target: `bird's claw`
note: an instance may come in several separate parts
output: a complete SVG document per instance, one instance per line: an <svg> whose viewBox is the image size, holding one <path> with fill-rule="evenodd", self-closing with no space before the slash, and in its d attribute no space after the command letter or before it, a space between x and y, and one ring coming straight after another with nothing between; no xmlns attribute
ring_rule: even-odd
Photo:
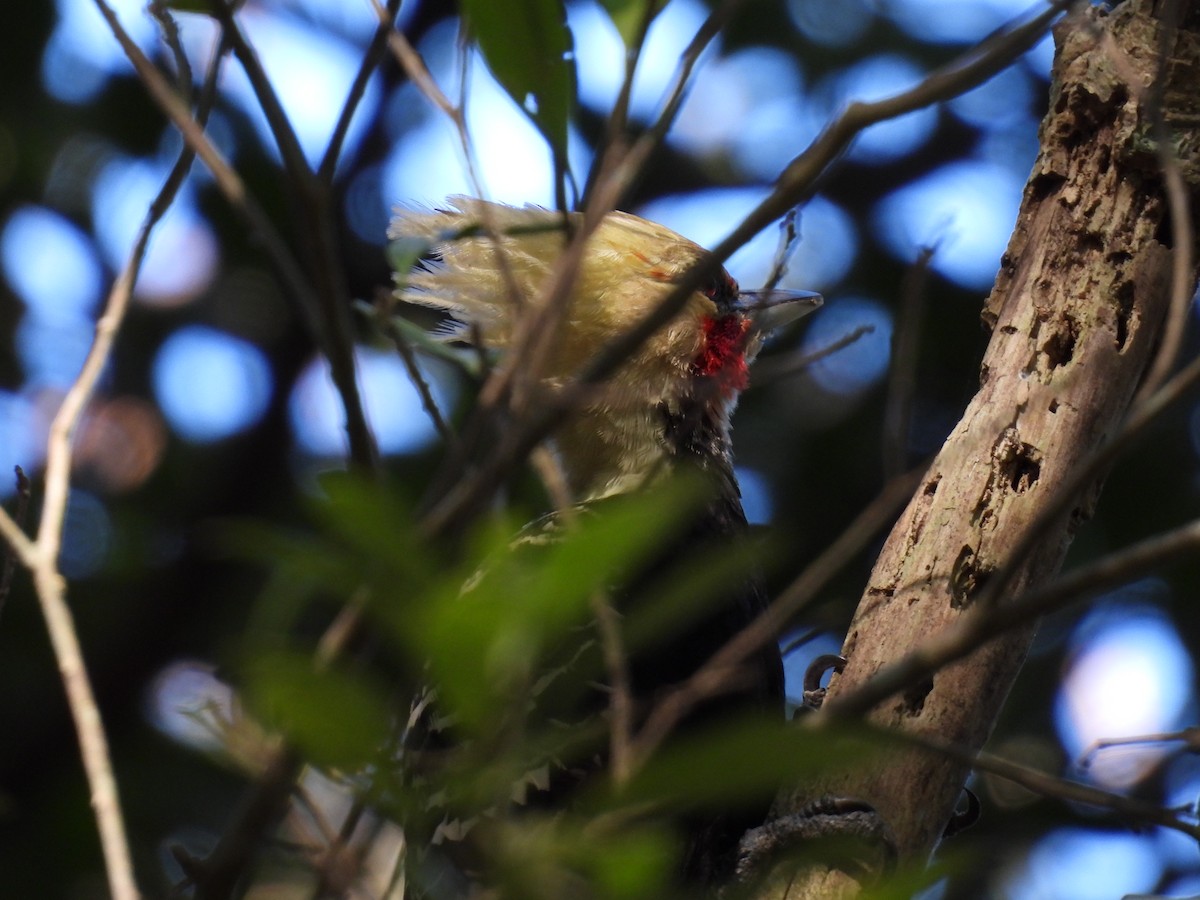
<svg viewBox="0 0 1200 900"><path fill-rule="evenodd" d="M846 657L836 654L824 654L814 659L807 669L803 681L803 692L802 697L804 706L816 710L822 706L828 689L821 686L821 681L825 674L831 670L840 674L845 668L848 662Z"/></svg>

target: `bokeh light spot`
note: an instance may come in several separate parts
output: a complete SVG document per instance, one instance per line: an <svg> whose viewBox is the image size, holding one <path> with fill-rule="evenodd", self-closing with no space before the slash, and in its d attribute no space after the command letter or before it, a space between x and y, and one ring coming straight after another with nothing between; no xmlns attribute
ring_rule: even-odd
<svg viewBox="0 0 1200 900"><path fill-rule="evenodd" d="M1028 900L1106 900L1152 890L1162 870L1152 838L1146 835L1101 832L1081 829L1062 829L1049 835L1035 846L1018 874L1008 880L1003 896Z"/></svg>
<svg viewBox="0 0 1200 900"><path fill-rule="evenodd" d="M186 184L151 235L135 291L137 299L161 306L179 305L192 299L208 286L216 273L219 252L217 242L210 226L197 209L193 191ZM150 205L167 177L168 165L145 160L124 158L111 160L96 178L93 196L93 215L96 222L102 224L97 233L110 267L116 271L123 269Z"/></svg>
<svg viewBox="0 0 1200 900"><path fill-rule="evenodd" d="M874 101L895 95L918 83L925 74L915 62L901 56L884 54L867 58L828 78L819 87L817 91L826 117L838 114L852 101ZM870 126L860 134L850 148L848 156L855 161L872 163L892 161L903 157L921 147L932 135L937 122L937 110L931 106Z"/></svg>
<svg viewBox="0 0 1200 900"><path fill-rule="evenodd" d="M1064 749L1076 760L1098 740L1169 731L1184 724L1180 719L1188 702L1194 673L1193 663L1173 624L1160 610L1136 601L1138 593L1162 582L1145 581L1118 592L1114 600L1097 608L1080 624L1072 641L1072 656L1056 702L1055 717ZM1134 783L1159 761L1163 748L1159 744L1102 750L1092 758L1088 772L1094 779L1109 786L1124 787Z"/></svg>
<svg viewBox="0 0 1200 900"><path fill-rule="evenodd" d="M1023 180L1007 168L986 162L966 161L947 165L883 198L877 206L873 217L875 229L891 253L901 261L912 262L924 246L937 247L930 266L954 282L971 289L986 290L993 281L1017 215L1023 184Z"/></svg>
<svg viewBox="0 0 1200 900"><path fill-rule="evenodd" d="M18 209L9 217L0 236L0 254L6 279L33 314L51 322L91 315L96 305L100 291L101 269L91 242L84 233L68 220L53 211L40 207L27 206Z"/></svg>
<svg viewBox="0 0 1200 900"><path fill-rule="evenodd" d="M771 489L765 478L755 470L737 467L735 473L741 491L743 507L748 521L752 524L764 524L770 522L773 514L773 503Z"/></svg>
<svg viewBox="0 0 1200 900"><path fill-rule="evenodd" d="M58 20L43 55L41 70L43 84L51 95L64 102L83 103L94 97L114 71L129 66L126 57L100 13L96 4L90 0L57 0ZM157 36L155 23L145 12L143 0L110 0L109 4L132 39L145 50L152 52Z"/></svg>
<svg viewBox="0 0 1200 900"><path fill-rule="evenodd" d="M246 5L238 19L254 48L286 114L304 154L311 166L320 163L361 62L362 50L330 30L311 27L302 21L274 10L267 4ZM278 146L252 86L240 67L226 67L225 87L230 96L254 122L267 149L278 158ZM379 101L380 86L377 76L369 82L347 133L344 150L352 152ZM369 5L345 4L369 12Z"/></svg>
<svg viewBox="0 0 1200 900"><path fill-rule="evenodd" d="M86 469L108 492L117 493L131 490L142 484L154 472L162 458L167 442L166 428L159 411L146 401L133 397L119 397L111 400L95 402L83 423L76 443L75 464Z"/></svg>
<svg viewBox="0 0 1200 900"><path fill-rule="evenodd" d="M825 289L840 280L850 268L857 252L857 235L850 217L837 205L818 196L803 207L798 220L799 241L780 286L791 289ZM713 189L659 198L636 209L639 215L668 227L701 245L711 248L721 241L767 194L766 188ZM752 289L764 284L773 266L779 243L779 231L772 227L762 231L730 258L726 267L743 288Z"/></svg>
<svg viewBox="0 0 1200 900"><path fill-rule="evenodd" d="M382 452L392 454L412 453L434 441L437 432L425 412L418 391L396 353L368 348L357 348L356 360L361 392L368 419ZM306 366L293 387L289 403L289 412L293 433L300 449L309 455L330 457L344 455L347 445L343 405L331 379L327 361L320 356ZM443 368L430 360L422 360L423 372L439 408L445 411L454 396Z"/></svg>
<svg viewBox="0 0 1200 900"><path fill-rule="evenodd" d="M862 297L840 297L829 301L812 316L801 346L801 353L810 354L822 351L861 328L871 328L850 344L818 359L808 370L814 381L827 391L838 394L858 394L883 378L889 367L893 321L890 311L879 302Z"/></svg>
<svg viewBox="0 0 1200 900"><path fill-rule="evenodd" d="M266 358L257 347L232 335L203 326L187 326L173 333L158 350L153 369L154 390L160 406L173 430L186 440L203 443L226 438L255 424L267 410L272 390L272 375Z"/></svg>
<svg viewBox="0 0 1200 900"><path fill-rule="evenodd" d="M94 335L94 324L89 320L81 317L56 321L48 321L39 316L31 315L21 320L16 331L17 352L29 384L66 389L80 373Z"/></svg>
<svg viewBox="0 0 1200 900"><path fill-rule="evenodd" d="M153 680L147 696L147 716L152 725L167 736L189 747L210 752L225 749L219 733L221 723L231 721L233 716L233 693L230 687L216 677L214 666L194 660L178 660L160 671Z"/></svg>
<svg viewBox="0 0 1200 900"><path fill-rule="evenodd" d="M27 475L31 475L44 457L48 420L44 421L36 404L23 395L0 390L0 497L7 497L15 492L14 466L21 466Z"/></svg>
<svg viewBox="0 0 1200 900"><path fill-rule="evenodd" d="M665 6L652 23L643 46L630 98L630 113L636 119L645 120L656 113L677 72L688 43L704 23L708 13L703 4L694 0L674 0ZM568 22L574 35L580 101L585 105L606 112L612 108L622 84L625 68L625 46L609 16L594 1L568 5Z"/></svg>

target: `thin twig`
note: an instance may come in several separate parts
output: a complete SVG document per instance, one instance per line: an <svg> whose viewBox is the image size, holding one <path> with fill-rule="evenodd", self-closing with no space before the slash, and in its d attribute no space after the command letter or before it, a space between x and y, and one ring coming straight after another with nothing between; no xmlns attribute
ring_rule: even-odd
<svg viewBox="0 0 1200 900"><path fill-rule="evenodd" d="M637 32L632 43L626 46L624 75L614 106L606 124L604 139L601 144L602 152L597 156L586 184L582 204L585 208L590 206L590 199L597 184L607 177L627 151L627 140L625 134L628 123L628 113L637 66L643 50L650 26L660 7L657 0L651 0L644 5Z"/></svg>
<svg viewBox="0 0 1200 900"><path fill-rule="evenodd" d="M152 205L125 266L113 286L81 372L65 397L49 429L43 511L37 536L37 562L34 569L35 584L75 724L103 848L110 889L115 898L138 897L107 740L83 659L73 618L66 600L66 585L57 565L69 495L72 448L74 432L114 347L153 228L172 201L192 161L191 149L185 147L179 162Z"/></svg>
<svg viewBox="0 0 1200 900"><path fill-rule="evenodd" d="M614 785L619 787L625 784L633 773L632 739L633 731L633 698L628 659L621 633L620 618L609 597L598 591L593 593L590 604L596 621L609 686L609 768Z"/></svg>
<svg viewBox="0 0 1200 900"><path fill-rule="evenodd" d="M184 102L190 105L192 101L193 73L189 59L183 47L177 23L166 0L153 0L148 7L149 14L158 22L163 39L171 53L178 71L176 82L178 88L181 92Z"/></svg>
<svg viewBox="0 0 1200 900"><path fill-rule="evenodd" d="M1079 760L1078 767L1083 770L1091 768L1097 756L1104 750L1155 743L1184 743L1183 751L1195 751L1200 737L1200 728L1193 726L1179 731L1147 734L1118 738L1105 738L1094 741Z"/></svg>
<svg viewBox="0 0 1200 900"><path fill-rule="evenodd" d="M745 0L725 0L704 22L683 53L673 82L667 93L658 116L652 126L640 136L623 156L606 165L611 169L605 177L599 178L587 208L588 216L602 215L605 211L618 207L646 168L647 162L662 144L682 105L696 65L704 51Z"/></svg>
<svg viewBox="0 0 1200 900"><path fill-rule="evenodd" d="M937 247L929 246L920 249L912 265L908 267L901 285L898 315L893 333L891 360L883 424L883 469L885 478L893 477L903 471L907 462L908 442L916 384L916 370L919 359L920 327L927 299L926 290L930 263Z"/></svg>
<svg viewBox="0 0 1200 900"><path fill-rule="evenodd" d="M314 173L308 162L298 137L277 94L256 53L245 37L234 18L234 11L226 0L210 0L209 6L215 19L221 24L222 32L227 38L247 77L260 107L265 115L269 129L276 141L284 167L291 179L292 186L301 190L314 188Z"/></svg>
<svg viewBox="0 0 1200 900"><path fill-rule="evenodd" d="M327 186L332 183L350 125L372 76L381 64L388 50L389 35L394 29L395 19L401 4L401 0L388 0L385 12L370 43L364 53L360 66L338 118L325 153L317 171L317 178Z"/></svg>
<svg viewBox="0 0 1200 900"><path fill-rule="evenodd" d="M318 316L313 336L328 359L331 379L342 403L351 460L363 473L374 474L378 467L378 449L365 415L355 367L352 330L349 317L350 299L346 291L344 268L339 258L338 243L331 221L332 202L327 185L318 180L305 155L289 118L256 53L237 24L231 6L224 0L210 0L210 6L245 73L276 141L297 202L303 211L302 222L314 253L308 274L315 286ZM356 101L352 94L346 104Z"/></svg>
<svg viewBox="0 0 1200 900"><path fill-rule="evenodd" d="M418 392L423 408L441 439L452 452L459 441L438 406L428 382L424 377L411 344L400 328L396 326L388 310L391 294L382 290L374 307L376 314L375 321L393 343L411 380Z"/></svg>
<svg viewBox="0 0 1200 900"><path fill-rule="evenodd" d="M179 131L186 145L192 149L213 175L214 183L235 212L239 214L262 245L289 294L297 300L299 315L311 334L320 336L317 300L302 270L269 218L248 191L243 181L204 132L176 91L131 38L106 0L94 0L98 8L150 96Z"/></svg>
<svg viewBox="0 0 1200 900"><path fill-rule="evenodd" d="M779 229L780 235L771 269L766 280L761 289L767 292L775 290L787 272L790 259L798 237L797 223L799 210L793 206L781 219Z"/></svg>
<svg viewBox="0 0 1200 900"><path fill-rule="evenodd" d="M797 353L761 361L755 364L752 375L752 385L757 388L791 376L809 368L818 362L842 350L875 331L875 325L865 324L856 327L850 332L827 345L814 351Z"/></svg>
<svg viewBox="0 0 1200 900"><path fill-rule="evenodd" d="M776 639L789 621L817 596L818 592L885 526L893 520L899 509L912 495L922 470L910 473L887 484L881 492L854 520L771 604L767 609L734 636L686 681L673 690L657 703L634 739L631 753L634 765L640 764L657 748L675 726L700 702L719 693L736 680L736 675L745 660L759 648Z"/></svg>
<svg viewBox="0 0 1200 900"><path fill-rule="evenodd" d="M14 467L17 499L17 505L12 520L18 529L23 533L28 511L31 494L31 485L20 465ZM18 550L13 546L9 546L5 550L3 572L0 576L0 618L9 595L18 559Z"/></svg>
<svg viewBox="0 0 1200 900"><path fill-rule="evenodd" d="M1178 831L1196 840L1200 840L1200 824L1184 821L1174 810L1062 778L1034 768L988 753L974 754L967 750L914 732L892 730L878 733L885 740L896 740L948 758L962 765L994 775L1019 785L1040 796L1109 810L1120 815L1125 819Z"/></svg>
<svg viewBox="0 0 1200 900"><path fill-rule="evenodd" d="M829 703L814 718L853 718L865 712L883 700L928 677L953 662L962 658L1007 630L1033 621L1039 617L1108 588L1125 583L1149 571L1182 559L1193 558L1200 546L1200 519L1183 527L1148 539L1072 572L1002 605L975 606L953 626L927 640L902 659L882 669L861 686Z"/></svg>
<svg viewBox="0 0 1200 900"><path fill-rule="evenodd" d="M73 717L99 829L111 894L118 900L138 896L107 740L83 659L58 560L69 494L72 447L75 431L102 372L110 358L142 264L151 233L173 201L196 156L187 144L151 205L123 269L112 288L81 371L67 393L49 428L45 474L45 497L37 537L33 572L35 585ZM209 86L215 84L219 55L209 73ZM101 2L102 9L114 23L116 18ZM197 113L203 119L207 114L207 105Z"/></svg>

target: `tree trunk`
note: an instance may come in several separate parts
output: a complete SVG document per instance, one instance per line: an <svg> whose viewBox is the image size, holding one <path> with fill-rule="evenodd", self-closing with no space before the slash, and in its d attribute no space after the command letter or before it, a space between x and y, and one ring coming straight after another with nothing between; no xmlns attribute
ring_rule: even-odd
<svg viewBox="0 0 1200 900"><path fill-rule="evenodd" d="M1007 564L1015 544L1082 460L1118 429L1159 342L1169 298L1171 243L1168 207L1144 99L1122 79L1135 75L1149 85L1156 71L1158 28L1150 0L1133 0L1109 15L1089 7L1059 25L1051 109L1041 127L1041 151L1025 190L1019 220L982 316L993 332L981 368L980 389L936 458L880 554L845 641L846 669L832 684L826 703L831 705L937 632L955 624L993 572ZM1001 636L918 687L878 705L868 718L873 724L976 750L986 742L1035 633L1032 624ZM969 772L943 758L916 750L891 754L885 763L829 783L787 790L776 803L778 815L796 812L822 794L856 798L870 803L893 831L901 861L922 864L936 847ZM1168 66L1167 119L1186 149L1200 146L1199 16L1187 11ZM1010 597L1055 576L1077 526L1088 514L1099 488L1098 480L1020 563L1008 593ZM848 873L821 869L792 880L781 877L757 897L853 896L859 886Z"/></svg>

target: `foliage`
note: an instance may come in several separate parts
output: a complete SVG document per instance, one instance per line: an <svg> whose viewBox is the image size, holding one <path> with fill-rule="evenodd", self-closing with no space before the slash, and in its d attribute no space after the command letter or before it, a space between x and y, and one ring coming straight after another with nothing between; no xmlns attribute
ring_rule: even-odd
<svg viewBox="0 0 1200 900"><path fill-rule="evenodd" d="M535 559L509 546L520 525L552 505L536 480L518 471L503 486L507 512L484 518L461 540L430 540L419 526L428 484L446 481L444 446L388 455L377 477L316 475L346 463L302 449L289 422L289 392L334 326L308 330L309 311L276 282L267 236L232 210L207 175L193 174L199 214L217 233L220 272L193 296L133 307L80 440L64 566L101 542L96 566L69 572L71 602L108 731L140 878L148 895L162 895L184 874L161 848L179 844L201 858L223 831L272 735L283 735L344 791L397 818L415 815L406 786L390 779L399 716L427 677L471 739L430 775L426 791L443 790L466 807L492 810L517 775L549 754L582 751L547 727L514 734L511 707L609 586L633 572L687 506L687 489L649 496L575 523L565 540ZM575 815L496 816L496 867L513 896L561 896L585 887L598 897L665 897L677 847L667 819L642 814L648 805L715 804L838 765L869 761L879 747L854 733L813 734L758 721L685 737L654 758L625 785L595 784ZM877 385L839 394L809 370L747 395L736 424L739 459L768 486L774 540L646 587L650 602L624 623L631 646L703 609L704 593L763 563L779 588L851 521L883 481L878 459L886 397ZM0 720L11 740L0 742L0 865L7 895L96 894L101 866L69 720L28 579L18 575L0 618ZM77 106L33 85L58 23L50 5L36 5L8 24L0 93L0 177L7 218L27 204L54 208L92 245L110 239L115 223L92 217L92 193L103 167L125 158L152 159L177 140L132 73L122 72ZM383 247L384 212L362 198L365 184L378 183L389 150L423 124L393 57L386 56L380 90L390 99L358 110L365 137L341 159L323 201L338 266L324 269L305 229L311 186L292 183L224 83L212 133L302 271L324 273L349 296L372 299L428 247ZM888 253L878 201L945 165L1032 144L1034 114L1013 109L1007 133L941 107L931 136L918 151L889 157L853 154L823 178L822 197L844 211L858 242L858 264L821 287L831 298L875 297L897 319L909 263ZM576 96L575 43L556 2L477 3L462 6L484 61L548 143L561 174L571 127L597 150L606 122ZM261 418L245 431L203 444L172 434L155 402L156 361L173 334L200 322L260 347L276 387ZM856 63L903 55L927 71L955 55L943 38L926 39L859 3L845 3L846 20L866 24L836 41L818 40L812 4L747 4L725 24L719 60L749 48L767 48L802 67L813 103ZM1073 558L1085 561L1194 515L1192 410L1174 411L1131 461L1117 465L1093 522L1082 531ZM918 322L915 412L898 454L912 465L938 446L977 380L979 292L933 271L924 290L931 313ZM948 896L987 896L1044 835L1079 819L1063 805L1005 794L959 847ZM1064 754L1051 722L1062 672L1084 644L1074 612L1049 620L995 740L1057 769ZM250 736L231 757L241 771L213 765L164 724L164 676L182 663L216 671L212 681L238 692L233 706L191 711ZM630 207L715 184L740 188L762 180L724 143L701 150L673 138L658 150L623 205ZM0 331L10 351L0 362L6 388L0 418L19 405L46 415L61 391L28 368L34 310L20 302L7 261ZM398 339L427 370L438 355L461 362L445 379L462 398L448 415L460 427L490 361L425 338L440 325L424 311L404 310ZM1150 609L1182 636L1200 634L1194 565L1105 601L1117 616ZM866 552L835 578L791 634L802 642L790 668L802 671L805 635L839 640L871 560ZM369 628L339 661L321 661L320 635L346 607L361 609ZM663 4L606 2L604 6L629 47ZM376 326L396 312L365 301L346 330L357 344L392 351ZM153 447L120 435L148 419L158 442L141 480L115 481L113 466ZM1137 790L1160 801L1189 768L1168 760L1142 774ZM449 5L427 2L404 26L415 44L450 18ZM38 469L37 435L4 432L8 445L27 449L26 470ZM744 126L728 109L707 115L733 136ZM1196 870L1186 860L1161 869L1163 886ZM168 3L184 17L209 15L212 4ZM285 882L314 855L284 854ZM163 71L176 71L168 49L145 41ZM1049 88L1025 67L1018 71L1042 99ZM571 735L589 750L608 735ZM965 240L992 222L967 222ZM181 262L200 247L192 242L177 249ZM249 4L238 16L279 11ZM777 353L795 349L798 337L787 335ZM119 262L96 263L112 279ZM373 221L373 242L355 226Z"/></svg>

